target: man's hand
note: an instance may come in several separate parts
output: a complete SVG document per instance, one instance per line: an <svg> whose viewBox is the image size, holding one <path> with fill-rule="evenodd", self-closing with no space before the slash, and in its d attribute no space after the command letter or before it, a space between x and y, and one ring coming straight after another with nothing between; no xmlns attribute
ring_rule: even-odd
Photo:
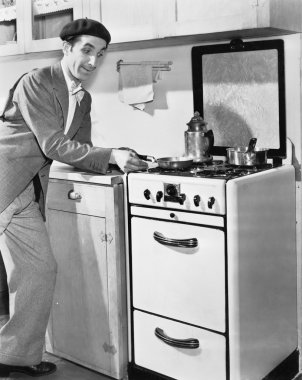
<svg viewBox="0 0 302 380"><path fill-rule="evenodd" d="M112 151L110 159L110 163L118 165L121 170L125 172L141 170L145 170L148 168L148 164L144 161L140 159L139 159L134 150L122 148L120 149L112 149Z"/></svg>

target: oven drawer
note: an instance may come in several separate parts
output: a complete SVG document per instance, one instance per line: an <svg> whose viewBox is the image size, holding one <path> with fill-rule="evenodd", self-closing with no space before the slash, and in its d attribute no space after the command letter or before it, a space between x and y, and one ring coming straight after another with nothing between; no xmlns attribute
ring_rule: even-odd
<svg viewBox="0 0 302 380"><path fill-rule="evenodd" d="M132 233L132 269L133 291L133 306L138 309L144 310L185 322L223 332L225 331L225 246L224 231L217 229L185 224L154 220L136 217L131 218ZM176 247L170 244L183 239L190 239L187 247ZM197 242L197 247L192 247L190 242ZM163 234L154 236L154 231Z"/></svg>
<svg viewBox="0 0 302 380"><path fill-rule="evenodd" d="M219 380L226 380L226 346L225 337L221 335L198 328L148 314L138 311L134 311L134 360L137 365L176 379L187 380L198 380L202 379ZM180 348L178 345L183 343L178 341L189 338L194 338L193 343L199 343L199 348ZM175 346L167 344L155 335L155 329L161 328L160 334L164 333L170 338L177 339L171 343L177 346Z"/></svg>

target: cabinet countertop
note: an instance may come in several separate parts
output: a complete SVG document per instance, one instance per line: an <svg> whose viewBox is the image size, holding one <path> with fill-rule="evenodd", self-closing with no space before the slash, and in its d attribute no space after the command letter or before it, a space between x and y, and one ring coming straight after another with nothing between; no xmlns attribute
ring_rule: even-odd
<svg viewBox="0 0 302 380"><path fill-rule="evenodd" d="M57 162L54 162L51 166L49 178L54 179L58 179L75 181L108 185L112 185L116 184L123 183L123 179L124 173L120 171L114 167L110 168L108 172L105 175L101 174L86 172L69 165Z"/></svg>

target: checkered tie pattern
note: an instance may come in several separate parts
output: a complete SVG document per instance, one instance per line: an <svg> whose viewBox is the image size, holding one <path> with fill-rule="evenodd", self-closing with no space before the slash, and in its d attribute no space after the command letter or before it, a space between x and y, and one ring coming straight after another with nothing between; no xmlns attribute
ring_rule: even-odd
<svg viewBox="0 0 302 380"><path fill-rule="evenodd" d="M77 86L76 84L73 80L71 84L71 88L70 90L71 94L75 96L77 101L78 105L80 105L80 103L84 95L84 91L83 90L82 85L80 82Z"/></svg>

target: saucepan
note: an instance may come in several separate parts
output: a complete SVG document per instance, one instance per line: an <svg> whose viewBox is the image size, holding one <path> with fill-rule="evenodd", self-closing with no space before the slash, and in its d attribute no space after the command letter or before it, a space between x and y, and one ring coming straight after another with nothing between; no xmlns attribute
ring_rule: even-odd
<svg viewBox="0 0 302 380"><path fill-rule="evenodd" d="M243 166L249 166L262 165L267 163L267 155L268 149L255 147L257 140L256 138L252 138L250 141L248 146L242 146L227 148L227 162L232 165Z"/></svg>
<svg viewBox="0 0 302 380"><path fill-rule="evenodd" d="M183 156L185 157L168 157L156 158L152 156L137 154L138 157L143 160L146 161L157 163L160 168L171 170L176 169L184 169L190 167L193 163L193 159L189 157Z"/></svg>

